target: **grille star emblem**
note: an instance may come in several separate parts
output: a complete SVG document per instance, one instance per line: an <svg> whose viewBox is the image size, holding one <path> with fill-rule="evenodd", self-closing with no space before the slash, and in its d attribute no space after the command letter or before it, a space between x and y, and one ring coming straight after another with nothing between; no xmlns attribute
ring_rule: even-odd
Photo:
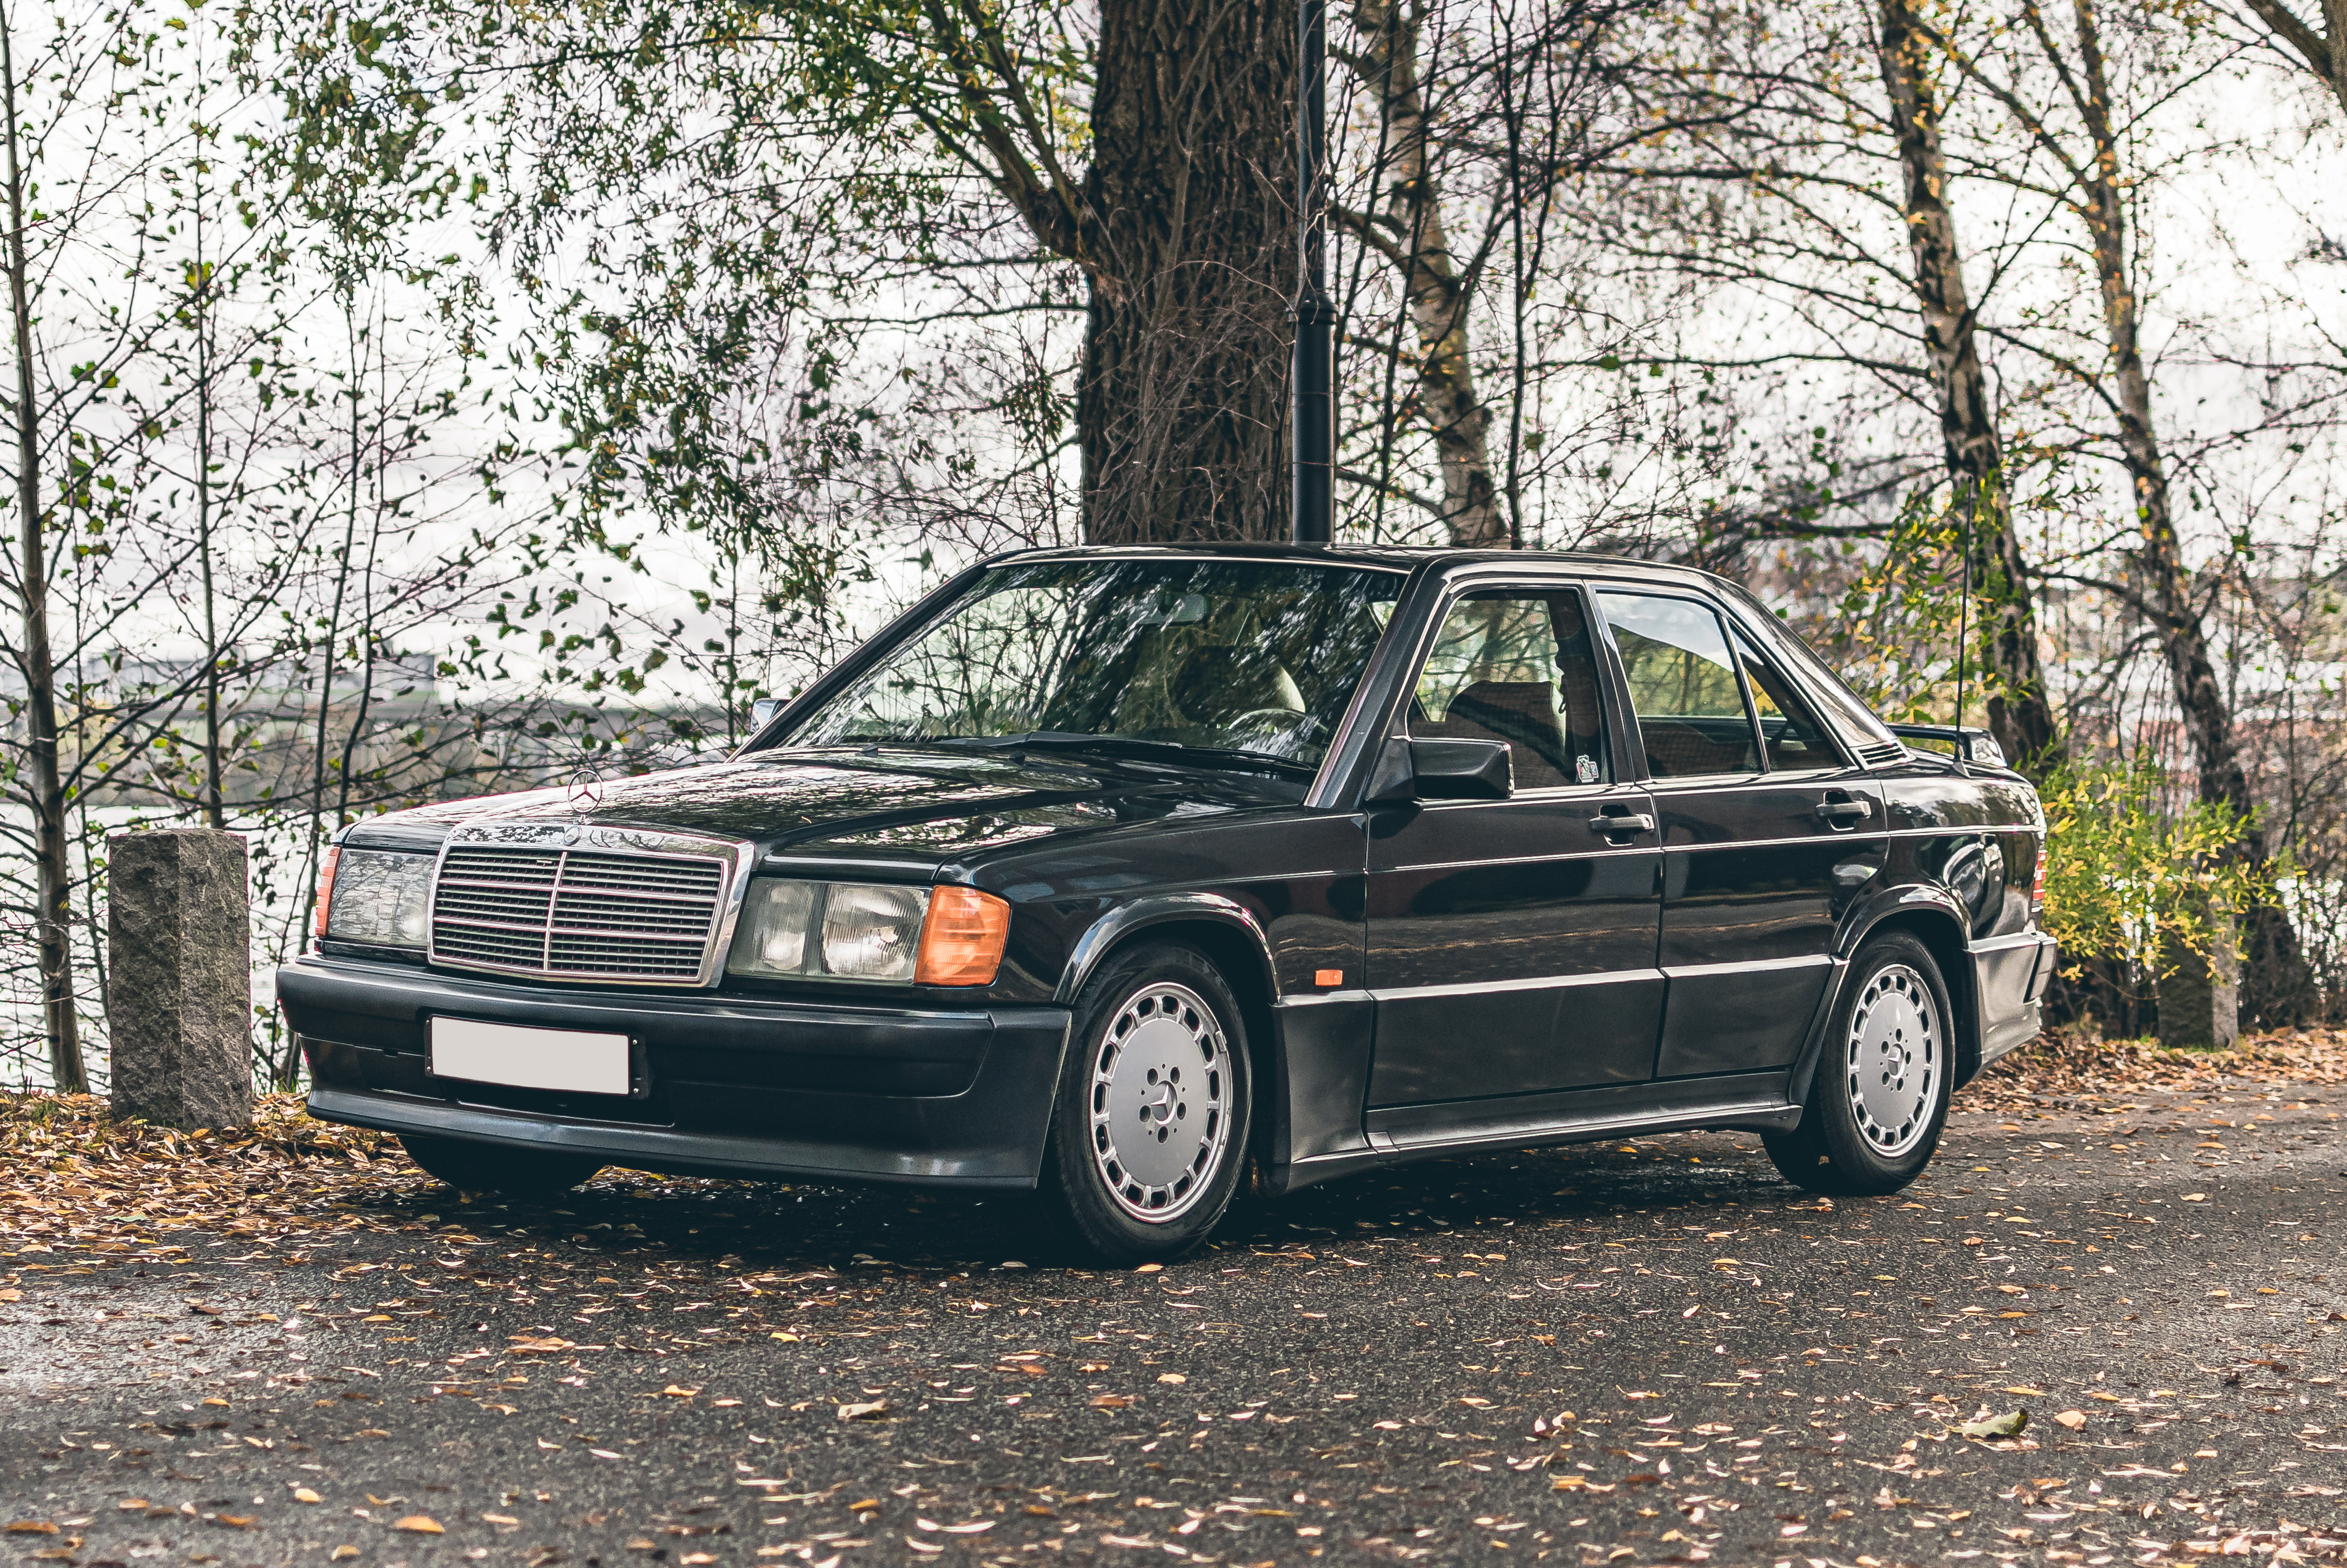
<svg viewBox="0 0 2347 1568"><path fill-rule="evenodd" d="M567 797L569 808L573 815L583 817L597 808L602 797L601 779L590 770L582 769L570 779L568 785Z"/></svg>

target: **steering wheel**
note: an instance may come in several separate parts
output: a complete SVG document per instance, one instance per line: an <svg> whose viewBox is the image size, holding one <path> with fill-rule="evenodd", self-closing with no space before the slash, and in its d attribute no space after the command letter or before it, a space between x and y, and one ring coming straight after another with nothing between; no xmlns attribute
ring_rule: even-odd
<svg viewBox="0 0 2347 1568"><path fill-rule="evenodd" d="M1280 707L1262 707L1243 712L1226 723L1223 728L1235 731L1257 723L1291 728L1308 720L1310 715L1300 711Z"/></svg>

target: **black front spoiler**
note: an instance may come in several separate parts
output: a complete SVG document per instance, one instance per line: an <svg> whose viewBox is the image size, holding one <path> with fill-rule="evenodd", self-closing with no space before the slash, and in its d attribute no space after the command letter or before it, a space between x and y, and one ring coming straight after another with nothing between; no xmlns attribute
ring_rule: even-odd
<svg viewBox="0 0 2347 1568"><path fill-rule="evenodd" d="M718 1175L1029 1190L1038 1179L1070 1023L1068 1010L1051 1007L928 1009L699 993L592 992L436 972L417 966L310 957L279 970L278 994L313 1073L309 1111L323 1119L387 1131L574 1153L657 1171ZM534 1028L626 1033L636 1062L636 1087L628 1096L561 1094L443 1079L431 1071L429 1021L435 1015Z"/></svg>
<svg viewBox="0 0 2347 1568"><path fill-rule="evenodd" d="M862 1184L921 1184L979 1190L1032 1190L1042 1156L1040 1139L1019 1136L1021 1130L997 1125L992 1131L1010 1141L916 1152L866 1144L784 1141L668 1128L630 1127L538 1117L503 1110L319 1088L307 1097L309 1112L320 1119L398 1133L414 1133L594 1157L607 1163L675 1174Z"/></svg>

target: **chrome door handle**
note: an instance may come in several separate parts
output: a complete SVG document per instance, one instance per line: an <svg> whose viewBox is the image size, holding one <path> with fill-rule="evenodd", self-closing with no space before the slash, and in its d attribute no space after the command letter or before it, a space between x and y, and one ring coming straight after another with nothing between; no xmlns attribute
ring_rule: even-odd
<svg viewBox="0 0 2347 1568"><path fill-rule="evenodd" d="M1869 820L1872 815L1871 802L1863 798L1840 801L1829 800L1820 803L1816 809L1816 815L1829 825L1840 827Z"/></svg>
<svg viewBox="0 0 2347 1568"><path fill-rule="evenodd" d="M1603 835L1649 833L1655 830L1654 817L1646 814L1600 815L1590 819L1588 825L1592 832Z"/></svg>

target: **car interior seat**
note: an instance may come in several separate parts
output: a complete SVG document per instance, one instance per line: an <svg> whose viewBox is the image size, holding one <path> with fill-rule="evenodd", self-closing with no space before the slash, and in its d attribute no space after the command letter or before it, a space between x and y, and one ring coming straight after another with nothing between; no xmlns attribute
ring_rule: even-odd
<svg viewBox="0 0 2347 1568"><path fill-rule="evenodd" d="M1412 712L1409 727L1413 736L1468 738L1501 741L1511 745L1515 785L1518 789L1554 788L1570 782L1564 729L1557 688L1546 682L1472 679L1452 699L1441 721L1428 720L1422 708Z"/></svg>

